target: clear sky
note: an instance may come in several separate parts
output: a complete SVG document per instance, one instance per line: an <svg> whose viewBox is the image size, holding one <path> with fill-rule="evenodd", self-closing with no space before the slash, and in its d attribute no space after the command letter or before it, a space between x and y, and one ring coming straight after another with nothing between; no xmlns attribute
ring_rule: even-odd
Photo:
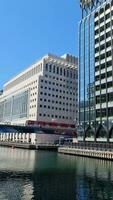
<svg viewBox="0 0 113 200"><path fill-rule="evenodd" d="M8 80L14 75L19 72L28 65L29 65L37 59L42 56L49 52L57 55L61 55L65 53L70 53L77 56L78 54L78 21L80 20L81 14L79 6L79 0L0 0L0 89L2 89L3 83Z"/></svg>

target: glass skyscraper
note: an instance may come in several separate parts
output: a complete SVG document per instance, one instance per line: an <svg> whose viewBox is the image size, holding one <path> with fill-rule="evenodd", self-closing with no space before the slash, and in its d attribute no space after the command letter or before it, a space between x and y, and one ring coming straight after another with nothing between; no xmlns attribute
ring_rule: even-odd
<svg viewBox="0 0 113 200"><path fill-rule="evenodd" d="M79 24L79 130L79 139L87 141L87 140L94 141L112 141L113 117L113 0L81 0L80 4L82 12L82 18Z"/></svg>

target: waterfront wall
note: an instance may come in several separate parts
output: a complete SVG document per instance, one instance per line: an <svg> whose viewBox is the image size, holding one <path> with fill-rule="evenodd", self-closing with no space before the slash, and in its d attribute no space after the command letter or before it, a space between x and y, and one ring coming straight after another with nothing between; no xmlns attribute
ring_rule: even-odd
<svg viewBox="0 0 113 200"><path fill-rule="evenodd" d="M71 155L80 156L94 158L105 159L109 160L113 160L113 151L104 150L100 150L92 149L93 150L89 149L80 149L69 147L59 147L58 150L59 153L67 154Z"/></svg>

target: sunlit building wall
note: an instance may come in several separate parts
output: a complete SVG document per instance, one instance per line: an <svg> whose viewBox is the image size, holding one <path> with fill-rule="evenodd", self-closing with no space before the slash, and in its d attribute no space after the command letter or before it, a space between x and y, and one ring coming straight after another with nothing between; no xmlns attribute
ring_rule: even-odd
<svg viewBox="0 0 113 200"><path fill-rule="evenodd" d="M77 119L77 108L78 90L77 86L78 84L77 79L78 81L77 66L77 58L68 54L63 55L65 56L60 57L48 54L43 57L24 70L20 73L4 84L3 89L0 93L0 122L2 123L21 124L25 124L26 120L35 120L49 122L53 121L58 122L69 124L74 124Z"/></svg>

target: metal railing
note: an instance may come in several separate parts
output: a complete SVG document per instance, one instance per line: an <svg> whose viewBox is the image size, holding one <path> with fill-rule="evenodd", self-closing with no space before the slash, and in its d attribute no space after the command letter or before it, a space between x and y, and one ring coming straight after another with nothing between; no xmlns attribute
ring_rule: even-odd
<svg viewBox="0 0 113 200"><path fill-rule="evenodd" d="M96 143L92 142L81 142L77 143L74 143L76 144L70 143L65 143L62 145L60 146L66 146L72 148L82 149L95 150L99 150L102 151L100 150L105 151L113 151L113 144L109 143L104 143L106 142L100 143L101 142Z"/></svg>

